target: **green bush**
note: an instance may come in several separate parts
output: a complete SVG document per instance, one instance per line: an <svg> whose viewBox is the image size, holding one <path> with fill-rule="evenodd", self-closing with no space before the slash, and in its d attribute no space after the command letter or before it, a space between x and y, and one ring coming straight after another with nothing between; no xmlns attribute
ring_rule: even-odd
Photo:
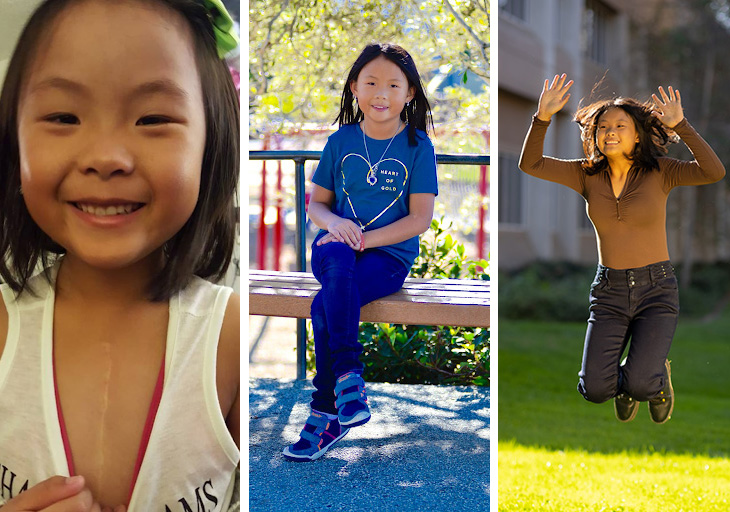
<svg viewBox="0 0 730 512"><path fill-rule="evenodd" d="M383 323L361 323L359 331L359 338L364 348L362 359L365 365L363 377L366 381L433 384L489 385L489 329L466 327L400 325ZM411 270L411 277L489 279L487 260L470 261L466 259L464 246L448 233L451 224L446 225L442 219L432 221L430 233L421 238L419 255ZM308 369L314 369L313 339L309 328L307 363Z"/></svg>
<svg viewBox="0 0 730 512"><path fill-rule="evenodd" d="M595 267L587 267L566 263L538 262L512 274L499 273L499 316L510 319L523 319L569 321L585 321L588 316L588 302L590 285L595 274Z"/></svg>
<svg viewBox="0 0 730 512"><path fill-rule="evenodd" d="M690 287L679 287L681 317L700 317L710 314L719 306L726 304L730 296L730 263L724 262L713 264L698 264L693 266L692 273L692 281ZM682 279L683 269L682 265L678 265L676 269L678 279Z"/></svg>

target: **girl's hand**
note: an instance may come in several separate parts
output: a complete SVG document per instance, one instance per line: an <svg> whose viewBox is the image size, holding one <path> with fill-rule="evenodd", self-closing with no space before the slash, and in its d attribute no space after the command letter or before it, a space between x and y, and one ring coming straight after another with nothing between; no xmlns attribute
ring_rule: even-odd
<svg viewBox="0 0 730 512"><path fill-rule="evenodd" d="M668 128L672 129L684 119L683 110L681 104L681 96L679 90L674 90L671 85L668 88L669 94L666 93L661 85L658 89L661 95L663 102L658 98L656 94L652 94L652 98L658 110L652 113L656 117Z"/></svg>
<svg viewBox="0 0 730 512"><path fill-rule="evenodd" d="M34 486L8 502L2 508L2 512L102 512L99 504L94 502L91 492L87 488L83 477L77 476L70 478L59 476L54 476Z"/></svg>
<svg viewBox="0 0 730 512"><path fill-rule="evenodd" d="M572 80L565 83L567 76L564 72L561 76L555 75L551 85L549 85L548 79L545 80L542 92L539 100L537 116L540 120L549 121L553 115L561 110L570 98L568 91L573 84Z"/></svg>
<svg viewBox="0 0 730 512"><path fill-rule="evenodd" d="M338 242L337 238L331 233L327 233L327 234L323 236L320 240L317 241L317 245L319 246L332 242Z"/></svg>
<svg viewBox="0 0 730 512"><path fill-rule="evenodd" d="M328 235L322 238L332 235L335 240L327 240L330 241L337 241L346 244L355 250L359 250L360 244L360 240L362 233L360 228L351 220L342 218L338 218L330 223L327 227ZM322 239L318 241L318 245L322 245Z"/></svg>
<svg viewBox="0 0 730 512"><path fill-rule="evenodd" d="M340 242L332 233L328 233L321 238L321 239L316 242L318 246L324 245L331 242ZM360 251L365 247L362 245L364 238L361 234L361 244L357 246L359 247L355 247L349 246L355 250Z"/></svg>

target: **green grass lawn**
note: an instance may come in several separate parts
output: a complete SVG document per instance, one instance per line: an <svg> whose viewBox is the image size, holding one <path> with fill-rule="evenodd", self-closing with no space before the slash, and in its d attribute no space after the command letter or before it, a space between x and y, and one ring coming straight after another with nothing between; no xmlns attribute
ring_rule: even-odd
<svg viewBox="0 0 730 512"><path fill-rule="evenodd" d="M652 423L645 403L633 423L623 424L615 420L611 401L598 405L585 401L575 388L581 359L585 324L543 323L499 320L499 511L679 511L730 510L730 335L730 311L721 318L708 325L681 318L670 355L675 396L675 409L671 420L662 426Z"/></svg>

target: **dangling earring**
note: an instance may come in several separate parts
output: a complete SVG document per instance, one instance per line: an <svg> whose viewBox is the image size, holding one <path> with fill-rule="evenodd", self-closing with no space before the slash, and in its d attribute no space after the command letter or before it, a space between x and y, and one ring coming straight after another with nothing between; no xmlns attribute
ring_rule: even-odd
<svg viewBox="0 0 730 512"><path fill-rule="evenodd" d="M19 186L18 190L19 194L19 195L23 196L23 193L22 186Z"/></svg>

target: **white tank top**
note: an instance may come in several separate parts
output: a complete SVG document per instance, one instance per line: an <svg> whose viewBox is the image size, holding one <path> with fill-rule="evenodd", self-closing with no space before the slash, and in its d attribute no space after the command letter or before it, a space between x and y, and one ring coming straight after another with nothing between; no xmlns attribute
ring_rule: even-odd
<svg viewBox="0 0 730 512"><path fill-rule="evenodd" d="M188 287L170 299L165 359L138 455L136 478L130 491L129 512L159 512L219 511L227 509L233 490L234 476L240 453L226 426L218 401L216 386L216 363L217 345L230 290L195 277ZM8 285L0 285L0 291L9 313L9 330L4 350L0 359L0 505L27 489L54 475L71 476L73 467L55 387L52 351L53 316L55 292L42 275L36 275L30 282L38 297L25 292L18 300Z"/></svg>

